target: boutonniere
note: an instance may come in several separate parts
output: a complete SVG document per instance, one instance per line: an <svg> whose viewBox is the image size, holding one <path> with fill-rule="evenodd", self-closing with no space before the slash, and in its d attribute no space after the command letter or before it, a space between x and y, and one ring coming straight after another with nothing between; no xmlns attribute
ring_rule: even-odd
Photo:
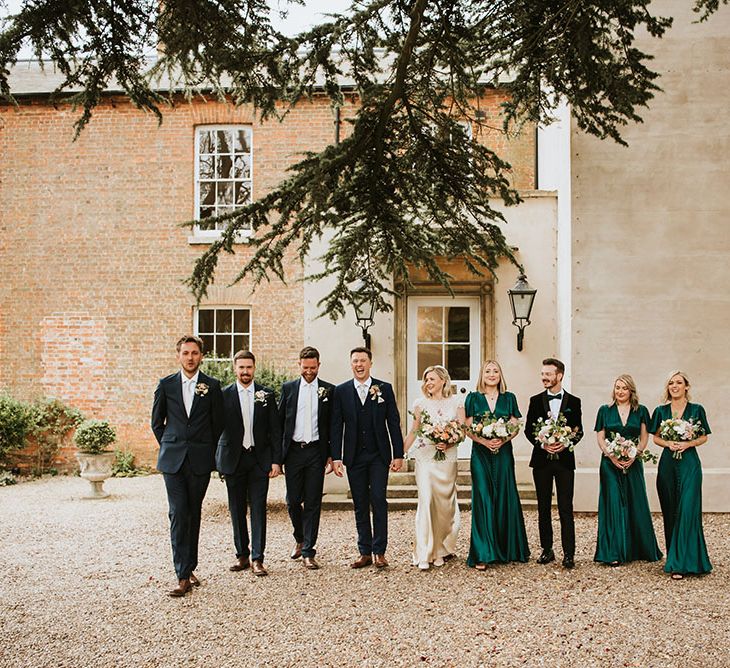
<svg viewBox="0 0 730 668"><path fill-rule="evenodd" d="M369 392L370 392L372 402L373 401L377 401L379 403L384 403L384 399L382 397L382 393L380 387L377 385L371 385Z"/></svg>
<svg viewBox="0 0 730 668"><path fill-rule="evenodd" d="M255 403L260 403L264 405L266 405L267 399L267 393L263 390L259 390L254 393L254 399Z"/></svg>
<svg viewBox="0 0 730 668"><path fill-rule="evenodd" d="M205 396L208 392L209 390L209 386L205 383L197 383L195 389L195 394L199 396Z"/></svg>
<svg viewBox="0 0 730 668"><path fill-rule="evenodd" d="M325 387L319 387L318 390L318 398L322 400L324 402L328 401L329 389Z"/></svg>

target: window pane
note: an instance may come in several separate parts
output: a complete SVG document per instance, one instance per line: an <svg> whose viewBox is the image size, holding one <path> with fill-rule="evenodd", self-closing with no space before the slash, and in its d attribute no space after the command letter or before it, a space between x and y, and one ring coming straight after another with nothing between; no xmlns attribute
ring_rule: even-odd
<svg viewBox="0 0 730 668"><path fill-rule="evenodd" d="M198 333L214 333L214 309L200 309L198 313Z"/></svg>
<svg viewBox="0 0 730 668"><path fill-rule="evenodd" d="M417 375L419 379L422 378L424 370L429 366L438 365L442 364L442 346L438 344L418 344L418 370Z"/></svg>
<svg viewBox="0 0 730 668"><path fill-rule="evenodd" d="M241 183L237 182L235 185L235 204L240 205L244 205L250 203L251 198L250 193L250 188L248 183Z"/></svg>
<svg viewBox="0 0 730 668"><path fill-rule="evenodd" d="M214 153L215 149L215 131L201 131L199 134L199 153L203 154L207 154Z"/></svg>
<svg viewBox="0 0 730 668"><path fill-rule="evenodd" d="M243 345L244 345L244 335L234 335L233 340L234 353L244 349Z"/></svg>
<svg viewBox="0 0 730 668"><path fill-rule="evenodd" d="M453 381L460 381L469 380L470 362L470 345L447 345L445 348L445 365Z"/></svg>
<svg viewBox="0 0 730 668"><path fill-rule="evenodd" d="M204 353L212 357L214 349L214 337L211 335L202 335L199 337L203 340L204 346Z"/></svg>
<svg viewBox="0 0 730 668"><path fill-rule="evenodd" d="M234 171L233 176L237 179L250 179L250 159L248 155L243 155L241 156L236 156L234 160Z"/></svg>
<svg viewBox="0 0 730 668"><path fill-rule="evenodd" d="M216 333L232 332L232 313L230 309L218 309L216 312Z"/></svg>
<svg viewBox="0 0 730 668"><path fill-rule="evenodd" d="M217 149L217 153L232 153L232 133L227 130L218 130L216 134L217 134L217 142L218 140Z"/></svg>
<svg viewBox="0 0 730 668"><path fill-rule="evenodd" d="M208 205L209 206L215 204L215 183L200 183L200 203L201 207ZM201 218L202 216L202 210L201 212Z"/></svg>
<svg viewBox="0 0 730 668"><path fill-rule="evenodd" d="M429 341L438 342L442 341L443 331L442 321L443 313L442 307L419 307L417 311L417 331L418 341Z"/></svg>
<svg viewBox="0 0 730 668"><path fill-rule="evenodd" d="M250 336L246 334L243 338L243 344L242 348L245 350L250 350Z"/></svg>
<svg viewBox="0 0 730 668"><path fill-rule="evenodd" d="M230 156L223 155L225 156L216 156L216 178L221 179L228 179L232 178L232 160Z"/></svg>
<svg viewBox="0 0 730 668"><path fill-rule="evenodd" d="M246 129L241 129L243 130L238 130L235 134L235 153L246 153L250 152L250 130Z"/></svg>
<svg viewBox="0 0 730 668"><path fill-rule="evenodd" d="M241 333L248 333L250 329L250 321L249 316L250 314L248 309L236 309L234 312L234 332Z"/></svg>
<svg viewBox="0 0 730 668"><path fill-rule="evenodd" d="M230 182L219 182L217 185L217 198L216 203L219 205L229 205L233 203L233 183L229 181Z"/></svg>
<svg viewBox="0 0 730 668"><path fill-rule="evenodd" d="M446 309L447 329L447 341L452 342L469 342L469 307L450 307Z"/></svg>
<svg viewBox="0 0 730 668"><path fill-rule="evenodd" d="M199 160L199 179L214 179L214 160L212 156L201 156Z"/></svg>
<svg viewBox="0 0 730 668"><path fill-rule="evenodd" d="M216 350L215 348L216 357L221 358L232 358L231 345L232 343L230 335L216 335L215 339L216 341Z"/></svg>

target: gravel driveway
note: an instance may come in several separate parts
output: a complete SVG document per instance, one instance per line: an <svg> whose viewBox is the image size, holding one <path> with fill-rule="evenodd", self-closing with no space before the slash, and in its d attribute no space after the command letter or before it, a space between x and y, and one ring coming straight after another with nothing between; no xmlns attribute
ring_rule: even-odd
<svg viewBox="0 0 730 668"><path fill-rule="evenodd" d="M183 599L170 599L165 592L174 584L164 486L161 477L114 479L105 483L113 497L100 501L81 500L88 483L78 478L54 478L0 489L0 665L41 667L294 666L642 666L728 666L730 641L730 515L705 515L705 530L714 573L673 583L658 564L637 563L613 569L592 562L596 529L596 516L577 517L577 568L571 572L534 563L538 552L536 512L525 513L533 560L528 564L497 566L482 574L465 566L471 516L463 513L458 559L424 573L409 566L414 511L390 512L390 569L351 571L347 564L356 555L354 519L350 512L327 511L322 517L318 557L323 569L311 573L287 557L292 544L281 479L272 488L266 563L271 575L265 579L227 571L234 557L223 483L212 480L204 508L198 575L204 584ZM662 546L661 517L653 519Z"/></svg>

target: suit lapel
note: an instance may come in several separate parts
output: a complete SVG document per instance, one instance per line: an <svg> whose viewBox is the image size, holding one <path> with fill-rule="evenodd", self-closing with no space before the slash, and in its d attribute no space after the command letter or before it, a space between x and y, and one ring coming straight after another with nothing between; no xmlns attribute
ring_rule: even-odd
<svg viewBox="0 0 730 668"><path fill-rule="evenodd" d="M542 393L542 400L545 418L546 417L550 411L550 406L549 404L547 390Z"/></svg>
<svg viewBox="0 0 730 668"><path fill-rule="evenodd" d="M184 412L185 410L185 405L183 393L183 389L182 378L183 372L179 371L175 376L176 390L175 394Z"/></svg>
<svg viewBox="0 0 730 668"><path fill-rule="evenodd" d="M297 382L293 384L292 399L288 408L288 418L290 422L292 434L293 434L295 428L296 416L298 409L298 398L301 386L302 378L300 377Z"/></svg>
<svg viewBox="0 0 730 668"><path fill-rule="evenodd" d="M567 404L568 398L568 394L563 388L562 393L563 391L563 396L561 402L560 408L560 412L564 414Z"/></svg>

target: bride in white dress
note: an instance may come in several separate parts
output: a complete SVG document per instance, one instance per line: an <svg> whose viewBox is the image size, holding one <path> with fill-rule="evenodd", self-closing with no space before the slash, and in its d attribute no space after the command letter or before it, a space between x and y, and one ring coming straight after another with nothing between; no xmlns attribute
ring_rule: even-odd
<svg viewBox="0 0 730 668"><path fill-rule="evenodd" d="M421 423L421 414L425 410L434 425L454 420L465 423L464 403L452 391L451 380L447 370L441 365L429 366L424 372L422 390L424 397L416 400L413 407L414 422L404 444L406 452L412 449L416 462L416 482L418 489L418 502L415 524L415 540L413 563L423 570L428 570L431 564L442 567L444 560L454 556L460 520L456 489L457 469L457 446L436 445L416 435ZM444 451L445 459L439 461L434 459L437 449Z"/></svg>

